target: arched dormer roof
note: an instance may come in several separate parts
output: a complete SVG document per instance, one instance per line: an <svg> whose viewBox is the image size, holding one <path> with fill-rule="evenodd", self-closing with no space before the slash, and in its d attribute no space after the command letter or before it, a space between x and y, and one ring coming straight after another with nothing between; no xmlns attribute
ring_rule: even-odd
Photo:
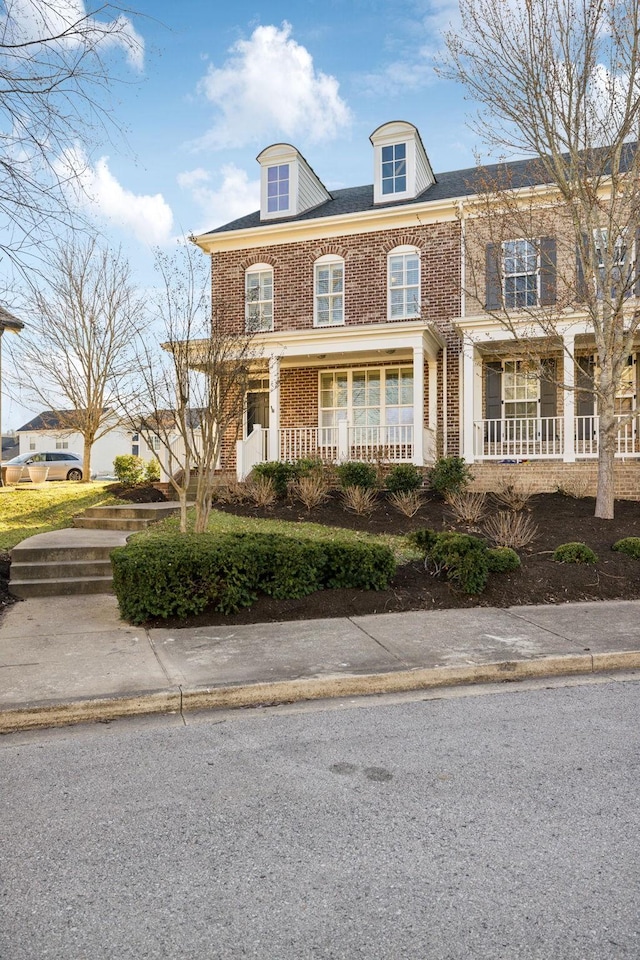
<svg viewBox="0 0 640 960"><path fill-rule="evenodd" d="M391 121L380 126L369 136L374 149L374 203L388 203L398 200L414 199L436 182L435 178L418 129L411 123L404 121Z"/></svg>
<svg viewBox="0 0 640 960"><path fill-rule="evenodd" d="M270 220L297 216L330 200L331 196L302 155L293 145L286 143L277 143L266 148L258 155L257 160L261 166L261 201L260 216L261 220Z"/></svg>

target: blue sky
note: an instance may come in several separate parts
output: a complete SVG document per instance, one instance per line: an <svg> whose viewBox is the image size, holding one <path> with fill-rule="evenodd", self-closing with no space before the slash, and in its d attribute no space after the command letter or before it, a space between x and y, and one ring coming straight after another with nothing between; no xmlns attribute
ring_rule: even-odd
<svg viewBox="0 0 640 960"><path fill-rule="evenodd" d="M141 288L154 284L152 247L170 248L184 233L203 232L258 208L258 152L272 142L288 141L299 149L328 189L373 182L373 163L369 135L379 124L398 118L418 126L435 172L473 165L475 141L465 122L470 107L459 88L436 77L432 59L442 44L441 29L457 16L456 0L269 0L236 0L231 4L220 0L139 0L132 23L144 46L144 56L130 63L122 50L112 49L107 56L122 80L114 86L112 117L125 134L122 141L95 144L87 154L86 193L93 198L89 212L113 245L123 245ZM25 408L7 395L3 403L3 427L20 426ZM84 0L58 0L79 8Z"/></svg>

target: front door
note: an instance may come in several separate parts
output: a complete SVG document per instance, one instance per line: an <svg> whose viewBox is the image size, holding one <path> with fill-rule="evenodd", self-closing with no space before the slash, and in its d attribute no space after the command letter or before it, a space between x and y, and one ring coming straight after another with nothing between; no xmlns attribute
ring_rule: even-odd
<svg viewBox="0 0 640 960"><path fill-rule="evenodd" d="M270 412L268 380L257 380L249 382L249 390L247 394L246 411L246 437L250 436L255 425L259 425L265 430L269 428L269 416Z"/></svg>

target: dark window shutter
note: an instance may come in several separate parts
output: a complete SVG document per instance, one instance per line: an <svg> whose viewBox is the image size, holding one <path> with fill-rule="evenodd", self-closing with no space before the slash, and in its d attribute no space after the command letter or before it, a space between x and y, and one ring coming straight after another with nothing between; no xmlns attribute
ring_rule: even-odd
<svg viewBox="0 0 640 960"><path fill-rule="evenodd" d="M584 302L587 298L587 290L584 272L584 267L581 254L580 245L576 245L576 299L580 302ZM582 248L586 250L587 242L587 234L582 234Z"/></svg>
<svg viewBox="0 0 640 960"><path fill-rule="evenodd" d="M544 418L549 418L557 416L557 394L556 371L556 361L552 358L547 358L542 360L541 367L542 367L540 384L540 416Z"/></svg>
<svg viewBox="0 0 640 960"><path fill-rule="evenodd" d="M576 380L575 385L577 390L576 407L576 415L579 417L590 417L594 415L594 395L592 391L594 382L594 360L592 356L585 356L576 358Z"/></svg>
<svg viewBox="0 0 640 960"><path fill-rule="evenodd" d="M486 295L486 310L499 310L501 301L500 264L499 260L501 251L501 246L493 242L486 245L485 261L486 259L486 271L485 275L486 285L485 297Z"/></svg>
<svg viewBox="0 0 640 960"><path fill-rule="evenodd" d="M640 298L640 227L636 228L635 238L634 259L632 268L634 272L635 282L633 290L633 295Z"/></svg>
<svg viewBox="0 0 640 960"><path fill-rule="evenodd" d="M543 237L540 241L540 301L541 305L550 305L555 304L557 297L556 282L557 268L556 237Z"/></svg>
<svg viewBox="0 0 640 960"><path fill-rule="evenodd" d="M502 417L502 364L498 362L486 362L485 367L485 419L490 420L501 421ZM499 422L485 425L485 440L492 442L501 442L501 427Z"/></svg>

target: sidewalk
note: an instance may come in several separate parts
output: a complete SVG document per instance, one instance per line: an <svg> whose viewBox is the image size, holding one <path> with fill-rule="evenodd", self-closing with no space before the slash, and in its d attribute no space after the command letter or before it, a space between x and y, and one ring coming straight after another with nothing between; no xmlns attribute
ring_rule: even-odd
<svg viewBox="0 0 640 960"><path fill-rule="evenodd" d="M120 621L113 595L29 599L6 610L0 626L0 732L135 715L230 707L411 690L456 684L635 669L640 672L640 601L615 601L596 603L413 612L348 618L174 630L133 628Z"/></svg>

